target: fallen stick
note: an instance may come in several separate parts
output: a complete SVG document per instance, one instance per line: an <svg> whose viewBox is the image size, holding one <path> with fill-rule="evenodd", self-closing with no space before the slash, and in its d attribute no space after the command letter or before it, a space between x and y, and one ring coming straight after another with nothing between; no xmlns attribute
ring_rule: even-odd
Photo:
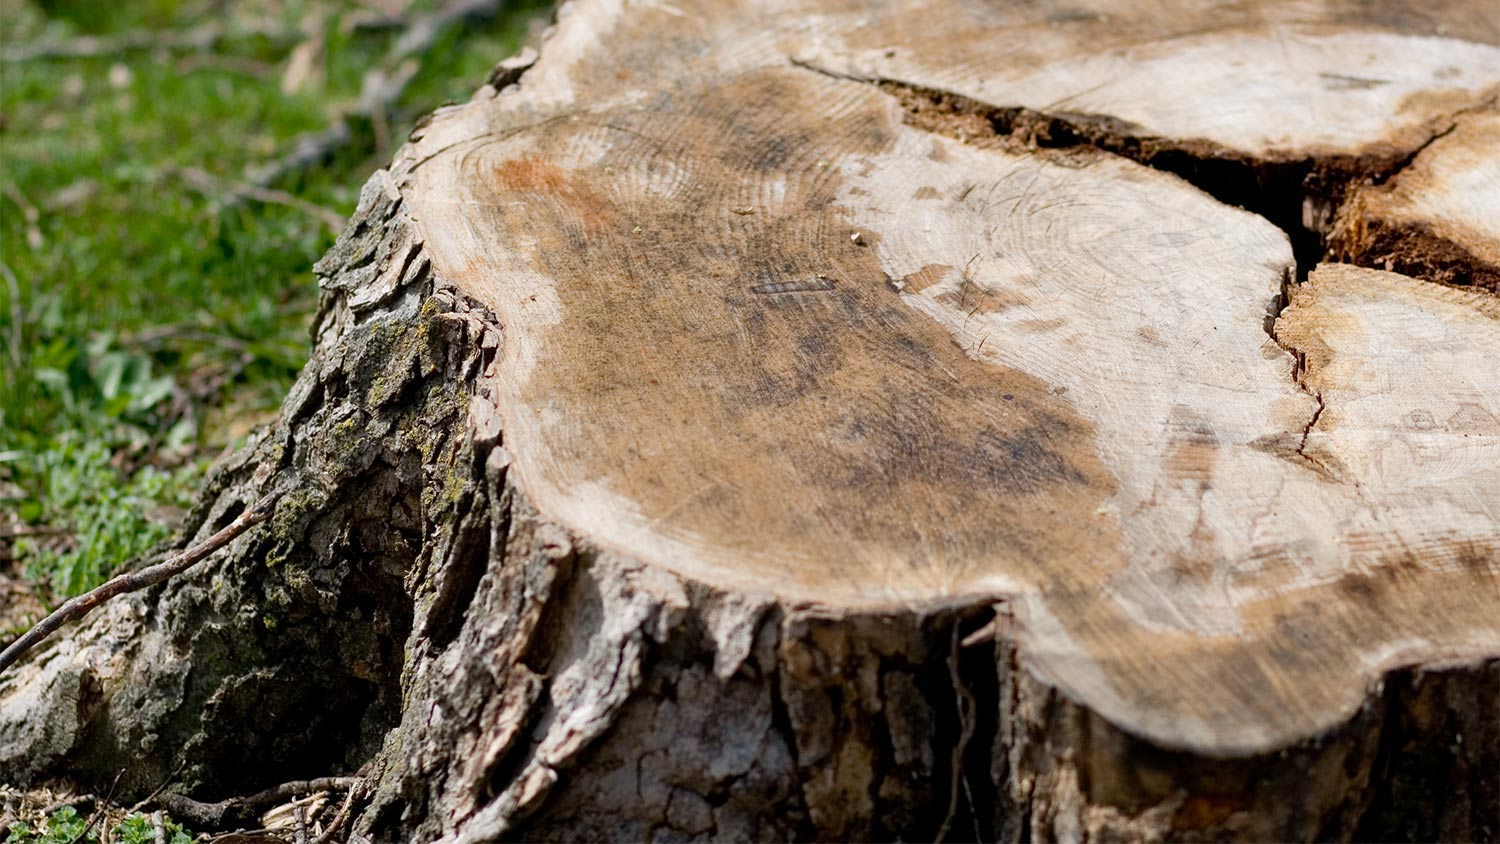
<svg viewBox="0 0 1500 844"><path fill-rule="evenodd" d="M88 592L70 599L20 637L0 654L0 673L2 673L24 653L69 621L81 618L105 601L118 595L141 590L161 582L184 571L226 545L251 527L268 519L273 513L278 494L272 493L265 496L243 512L231 523L204 541L159 563L137 571L123 574Z"/></svg>
<svg viewBox="0 0 1500 844"><path fill-rule="evenodd" d="M220 179L199 168L193 167L176 168L175 173L194 190L213 199L219 199L219 205L225 204L220 197L225 195L239 199L289 207L315 218L326 226L335 235L342 230L345 220L343 216L332 210L302 199L288 192L240 182Z"/></svg>
<svg viewBox="0 0 1500 844"><path fill-rule="evenodd" d="M338 831L349 815L353 804L358 797L362 789L362 784L356 783L349 788L346 798L337 813L319 836L313 840L312 844L327 844L333 840Z"/></svg>
<svg viewBox="0 0 1500 844"><path fill-rule="evenodd" d="M86 838L95 825L103 819L107 808L111 803L120 777L123 771L117 773L103 801L95 801L95 806L86 824L71 840L68 844L76 844Z"/></svg>
<svg viewBox="0 0 1500 844"><path fill-rule="evenodd" d="M222 823L226 814L235 809L248 809L275 803L286 798L317 791L347 791L364 786L365 781L360 777L344 777L334 776L284 783L247 796L230 798L212 803L204 803L178 794L168 793L160 795L157 802L177 817L203 826L216 826Z"/></svg>
<svg viewBox="0 0 1500 844"><path fill-rule="evenodd" d="M393 113L421 62L445 32L456 26L477 24L495 16L505 5L504 0L457 0L431 13L407 21L392 45L376 67L367 72L362 81L362 92L358 105L336 118L329 128L299 137L286 155L251 171L245 180L250 184L264 187L325 161L355 140L354 122L376 122Z"/></svg>
<svg viewBox="0 0 1500 844"><path fill-rule="evenodd" d="M183 30L163 32L144 30L126 32L112 37L84 36L64 41L11 45L0 51L0 62L12 63L43 59L68 59L107 56L142 49L187 50L209 50L229 35L266 37L276 41L294 40L299 35L295 30L249 26L242 26L233 30L217 25L205 25Z"/></svg>

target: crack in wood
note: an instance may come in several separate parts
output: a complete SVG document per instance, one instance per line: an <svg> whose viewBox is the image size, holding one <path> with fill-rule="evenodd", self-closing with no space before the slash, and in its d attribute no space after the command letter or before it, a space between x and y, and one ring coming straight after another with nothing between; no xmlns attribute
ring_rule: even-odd
<svg viewBox="0 0 1500 844"><path fill-rule="evenodd" d="M1224 203L1259 214L1288 235L1297 257L1298 282L1304 281L1313 266L1333 253L1329 238L1334 218L1354 187L1361 184L1381 185L1403 171L1423 152L1454 131L1461 116L1495 109L1500 94L1493 94L1446 113L1441 119L1444 128L1432 130L1423 141L1402 151L1377 150L1364 155L1310 155L1298 161L1265 160L1202 140L1180 140L1147 134L1134 125L1108 115L1072 113L984 103L961 94L883 76L842 73L793 56L791 66L827 77L870 85L904 102L909 124L971 143L988 141L1010 144L1031 152L1093 150L1114 155L1180 177ZM1415 267L1414 277L1434 281L1435 273ZM990 124L987 133L977 120Z"/></svg>

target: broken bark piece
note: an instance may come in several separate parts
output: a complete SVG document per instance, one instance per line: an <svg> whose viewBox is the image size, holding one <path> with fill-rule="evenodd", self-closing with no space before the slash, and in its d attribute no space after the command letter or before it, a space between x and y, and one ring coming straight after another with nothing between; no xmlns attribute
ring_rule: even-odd
<svg viewBox="0 0 1500 844"><path fill-rule="evenodd" d="M1340 213L1332 238L1332 248L1341 260L1396 271L1430 280L1500 292L1500 175L1500 112L1484 111L1460 116L1451 130L1423 149L1409 165L1383 184L1358 187Z"/></svg>
<svg viewBox="0 0 1500 844"><path fill-rule="evenodd" d="M113 774L121 762L98 734L135 748L122 783L137 789L192 749L183 789L199 799L371 764L372 796L353 825L363 836L473 842L507 839L973 839L1485 837L1500 797L1492 700L1500 679L1500 487L1497 318L1489 299L1393 274L1328 264L1302 285L1287 232L1127 153L1133 143L1236 163L1235 180L1278 162L1351 180L1399 165L1500 82L1500 47L1437 34L1468 20L1460 3L1417 20L1378 4L1239 7L1179 2L1159 16L929 2L920 15L859 3L759 17L727 2L624 5L588 0L564 7L536 62L505 86L436 113L363 193L357 215L325 261L316 350L273 430L220 468L191 524L201 534L265 490L287 491L267 532L246 539L213 582L198 574L83 625L0 679L0 763ZM993 117L1066 112L1074 137L1052 145ZM244 747L238 716L258 706L280 732ZM54 705L46 729L24 727L41 700Z"/></svg>

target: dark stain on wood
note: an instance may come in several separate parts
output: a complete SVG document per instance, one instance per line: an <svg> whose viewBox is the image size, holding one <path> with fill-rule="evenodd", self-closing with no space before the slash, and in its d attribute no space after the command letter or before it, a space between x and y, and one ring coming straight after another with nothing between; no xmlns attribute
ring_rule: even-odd
<svg viewBox="0 0 1500 844"><path fill-rule="evenodd" d="M968 358L947 330L905 305L879 264L878 250L853 247L839 206L835 156L871 156L890 148L894 129L878 92L830 117L813 76L768 69L702 92L692 110L621 112L595 122L621 128L597 166L612 168L609 192L592 187L589 175L524 158L496 165L498 189L528 193L523 203L485 197L494 244L535 237L535 270L553 283L562 321L538 338L544 350L528 380L517 385L521 406L542 409L537 434L547 439L546 463L523 465L539 448L515 451L523 474L565 492L583 480L604 485L662 531L739 555L748 547L765 549L789 568L768 575L813 584L849 579L881 583L895 560L925 580L952 583L993 571L1027 577L1053 566L1108 565L1120 548L1114 523L1097 513L1116 485L1098 457L1091 426L1051 386L1026 374ZM744 187L771 171L788 182L784 197L725 228L719 208L743 205ZM650 161L660 155L692 173L665 196L645 188ZM539 148L566 149L565 126L553 126L538 141ZM776 109L746 109L745 102L776 101ZM934 264L923 275L934 278L948 269Z"/></svg>

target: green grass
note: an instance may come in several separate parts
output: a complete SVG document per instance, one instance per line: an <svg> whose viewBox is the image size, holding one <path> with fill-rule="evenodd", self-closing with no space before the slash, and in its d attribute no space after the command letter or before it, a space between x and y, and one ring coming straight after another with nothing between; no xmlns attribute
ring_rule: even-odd
<svg viewBox="0 0 1500 844"><path fill-rule="evenodd" d="M224 202L225 192L194 187L181 171L203 170L223 182L242 181L250 169L281 156L299 134L323 129L358 97L362 77L379 59L393 35L346 25L376 4L344 0L264 0L222 8L205 0L100 3L95 0L0 1L0 40L9 46L149 29L172 33L211 23L228 29L211 53L147 49L88 59L38 59L0 64L0 529L26 534L8 548L32 580L50 585L52 601L88 589L167 534L173 515L189 502L207 460L273 410L308 354L306 329L317 300L310 267L335 235L315 216L285 205ZM389 129L392 144L400 143L415 118L448 99L466 99L492 65L516 50L539 6L530 3L483 27L455 33L431 52ZM363 180L392 153L361 142L330 163L274 186L309 202L347 215ZM282 88L299 40L319 58L293 91ZM231 14L264 29L312 33L285 39L238 30ZM0 538L0 569L8 546Z"/></svg>
<svg viewBox="0 0 1500 844"><path fill-rule="evenodd" d="M55 811L35 828L25 822L16 822L11 825L3 844L96 844L100 841L100 831L70 805ZM157 844L158 840L151 818L138 812L130 812L115 826L111 840L124 844ZM165 814L162 819L162 828L167 844L191 844L192 837L185 828Z"/></svg>

